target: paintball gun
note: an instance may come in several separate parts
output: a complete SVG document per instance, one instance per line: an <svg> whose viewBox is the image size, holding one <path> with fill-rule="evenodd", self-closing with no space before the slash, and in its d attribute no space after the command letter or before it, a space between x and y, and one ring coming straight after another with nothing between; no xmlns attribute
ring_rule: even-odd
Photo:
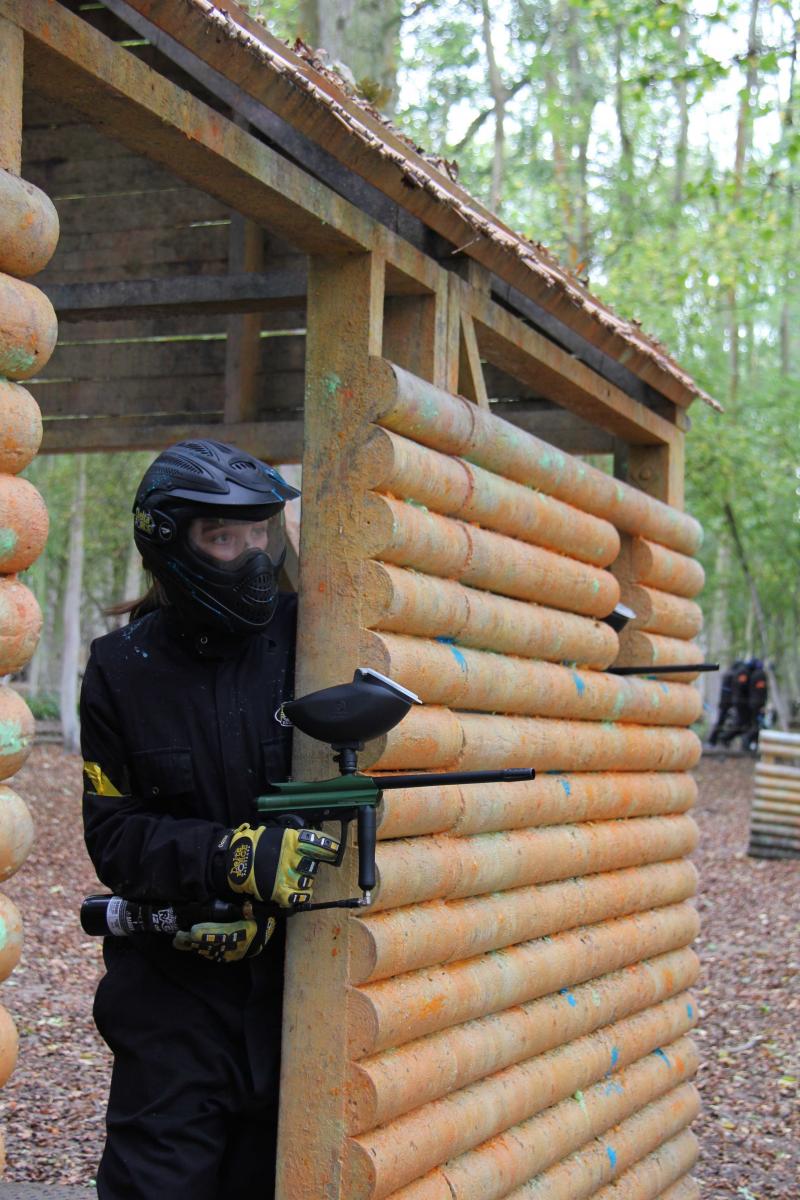
<svg viewBox="0 0 800 1200"><path fill-rule="evenodd" d="M352 682L323 689L284 703L275 715L279 721L331 746L340 775L322 781L270 783L268 792L256 798L254 807L261 818L312 826L333 820L340 822L341 844L335 866L341 864L346 848L349 822L358 821L358 884L362 896L306 905L294 912L328 908L359 908L369 906L376 883L375 856L378 806L384 791L391 789L531 780L536 776L532 768L371 776L358 772L358 755L365 743L386 733L401 721L413 704L422 703L414 693L370 668L356 668ZM123 935L138 932L173 932L188 925L173 925L193 914L193 923L205 920L227 921L241 919L242 908L213 901L214 916L206 905L203 915L197 916L197 906L147 905L110 896L92 896L83 901L80 919L85 933ZM235 915L224 915L222 909L229 910Z"/></svg>

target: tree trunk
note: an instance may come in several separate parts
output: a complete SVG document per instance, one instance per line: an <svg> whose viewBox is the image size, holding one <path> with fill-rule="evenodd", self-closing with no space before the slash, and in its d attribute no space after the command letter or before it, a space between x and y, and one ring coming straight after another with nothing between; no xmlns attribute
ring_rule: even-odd
<svg viewBox="0 0 800 1200"><path fill-rule="evenodd" d="M483 38L486 52L488 69L488 80L494 106L495 127L489 205L493 212L499 212L503 196L505 165L505 108L508 98L508 90L504 83L496 59L492 35L491 13L488 0L481 0Z"/></svg>
<svg viewBox="0 0 800 1200"><path fill-rule="evenodd" d="M742 90L738 117L733 178L734 186L734 203L738 205L741 195L747 158L752 139L754 96L758 82L758 55L759 41L758 24L760 0L751 0L751 5L748 29L747 63L744 86ZM730 380L729 394L732 402L738 398L741 371L740 360L740 341L737 284L735 278L728 292Z"/></svg>
<svg viewBox="0 0 800 1200"><path fill-rule="evenodd" d="M678 110L678 131L675 148L675 168L672 199L676 210L675 217L677 221L684 199L688 145L689 116L688 97L688 84L686 78L679 76L675 84L675 91ZM686 13L682 11L678 19L678 48L680 56L679 72L683 72L686 66L688 43L688 27Z"/></svg>
<svg viewBox="0 0 800 1200"><path fill-rule="evenodd" d="M84 518L86 487L86 470L85 457L79 454L75 496L70 522L67 573L63 610L63 645L60 692L61 723L64 748L74 754L79 748L79 722L77 709L78 691L78 676L81 636L81 601L84 549Z"/></svg>
<svg viewBox="0 0 800 1200"><path fill-rule="evenodd" d="M305 0L301 7L301 20L315 46L325 48L334 63L344 63L350 70L361 93L384 112L392 113L396 100L397 63L402 12L401 0Z"/></svg>

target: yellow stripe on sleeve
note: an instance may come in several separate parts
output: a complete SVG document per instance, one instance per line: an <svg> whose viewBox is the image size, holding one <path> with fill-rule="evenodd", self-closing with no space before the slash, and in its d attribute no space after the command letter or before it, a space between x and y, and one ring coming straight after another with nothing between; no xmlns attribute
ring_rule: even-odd
<svg viewBox="0 0 800 1200"><path fill-rule="evenodd" d="M117 797L123 795L114 786L105 774L98 763L90 762L84 762L83 769L86 777L94 793L101 796Z"/></svg>

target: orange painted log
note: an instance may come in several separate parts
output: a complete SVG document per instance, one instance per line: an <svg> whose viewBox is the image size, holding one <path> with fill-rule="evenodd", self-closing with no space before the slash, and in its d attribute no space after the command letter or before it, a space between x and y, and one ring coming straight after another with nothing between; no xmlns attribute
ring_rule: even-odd
<svg viewBox="0 0 800 1200"><path fill-rule="evenodd" d="M0 473L17 474L27 466L37 453L42 439L42 421L39 407L30 393L20 385L0 378Z"/></svg>
<svg viewBox="0 0 800 1200"><path fill-rule="evenodd" d="M614 665L644 667L660 665L686 665L704 662L704 653L696 643L672 637L667 637L626 627L622 632L619 639L619 652ZM674 681L688 683L697 678L698 673L680 672L676 674L660 674L658 678L668 682Z"/></svg>
<svg viewBox="0 0 800 1200"><path fill-rule="evenodd" d="M690 730L630 725L476 715L465 713L460 717L464 741L457 769L477 769L480 764L517 766L531 765L541 770L687 770L696 765L702 751L699 739Z"/></svg>
<svg viewBox="0 0 800 1200"><path fill-rule="evenodd" d="M419 1108L381 1128L348 1140L344 1165L345 1195L383 1199L426 1171L468 1151L500 1133L571 1096L575 1091L593 1086L611 1072L618 1073L662 1045L670 1045L694 1024L687 1014L686 1000L679 996L528 1061L510 1067L479 1082Z"/></svg>
<svg viewBox="0 0 800 1200"><path fill-rule="evenodd" d="M18 672L29 660L37 645L42 625L42 613L34 594L14 576L0 576L0 675Z"/></svg>
<svg viewBox="0 0 800 1200"><path fill-rule="evenodd" d="M37 187L6 170L0 169L0 271L19 277L27 277L43 269L52 257L59 237L59 223L57 211L49 197Z"/></svg>
<svg viewBox="0 0 800 1200"><path fill-rule="evenodd" d="M14 874L28 857L33 842L34 832L32 819L28 807L20 796L6 785L0 785L0 880L5 880Z"/></svg>
<svg viewBox="0 0 800 1200"><path fill-rule="evenodd" d="M463 770L532 766L539 771L673 771L688 770L695 766L701 754L701 743L693 732L683 729L577 721L462 713L427 706L409 712L402 722L384 738L370 744L379 757L370 764L380 770L423 769L437 766ZM459 757L447 757L445 747L434 741L429 752L431 726L444 711L460 725L462 738ZM452 735L450 746L458 740Z"/></svg>
<svg viewBox="0 0 800 1200"><path fill-rule="evenodd" d="M48 515L44 501L34 486L24 478L0 474L0 573L11 574L24 570L31 565L43 550L48 535Z"/></svg>
<svg viewBox="0 0 800 1200"><path fill-rule="evenodd" d="M464 710L597 721L603 720L674 726L691 725L702 715L702 701L698 691L683 684L671 684L567 668L559 665L481 651L451 643L371 631L362 636L361 661L416 692L425 703Z"/></svg>
<svg viewBox="0 0 800 1200"><path fill-rule="evenodd" d="M696 935L699 925L697 913L689 904L679 904L526 943L457 963L410 973L405 976L352 989L348 997L348 1043L353 1060L393 1047L460 1023L506 1009L605 974L648 957L687 946Z"/></svg>
<svg viewBox="0 0 800 1200"><path fill-rule="evenodd" d="M586 983L479 1019L469 1021L351 1065L348 1086L348 1133L362 1133L511 1065L566 1044L682 992L695 981L700 967L694 951L682 948ZM690 996L685 998L688 1018L694 1019L697 1007Z"/></svg>
<svg viewBox="0 0 800 1200"><path fill-rule="evenodd" d="M699 1113L699 1094L691 1084L683 1084L673 1092L643 1109L600 1138L509 1194L506 1200L529 1200L546 1196L548 1200L586 1200L590 1197L612 1200L658 1200L672 1184L683 1177L696 1163L699 1151L698 1139L686 1127Z"/></svg>
<svg viewBox="0 0 800 1200"><path fill-rule="evenodd" d="M375 419L385 427L429 447L464 458L488 470L561 499L614 525L619 530L644 537L691 556L701 545L702 529L694 519L601 471L554 448L529 433L459 397L455 397L385 361L372 360L373 389L377 397Z"/></svg>
<svg viewBox="0 0 800 1200"><path fill-rule="evenodd" d="M687 598L695 597L704 588L705 574L702 566L696 559L683 555L640 537L635 537L631 539L630 556L630 566L633 581L656 589Z"/></svg>
<svg viewBox="0 0 800 1200"><path fill-rule="evenodd" d="M21 955L23 939L21 914L15 904L6 894L0 893L0 981L5 980L17 965Z"/></svg>
<svg viewBox="0 0 800 1200"><path fill-rule="evenodd" d="M512 890L466 899L420 903L411 908L379 912L354 924L351 937L351 982L358 984L383 979L430 965L452 962L536 938L688 899L696 890L696 871L690 862L668 862L657 847L643 846L642 865L598 868L601 873L553 882L516 886ZM582 874L583 864L578 863L575 876Z"/></svg>
<svg viewBox="0 0 800 1200"><path fill-rule="evenodd" d="M7 779L18 771L26 760L33 745L34 729L34 719L29 709L19 694L10 687L0 684L0 779Z"/></svg>
<svg viewBox="0 0 800 1200"><path fill-rule="evenodd" d="M635 818L618 821L559 826L456 837L444 835L381 842L377 852L378 886L371 913L437 899L454 899L500 891L681 857L695 849L699 833L692 817L686 814Z"/></svg>
<svg viewBox="0 0 800 1200"><path fill-rule="evenodd" d="M619 585L612 575L601 569L507 537L431 513L403 502L369 492L365 507L365 551L370 556L517 599L529 600L572 612L601 617L612 611L619 598Z"/></svg>
<svg viewBox="0 0 800 1200"><path fill-rule="evenodd" d="M12 1074L17 1061L19 1041L17 1031L11 1016L4 1006L0 1005L0 1089L4 1086Z"/></svg>
<svg viewBox="0 0 800 1200"><path fill-rule="evenodd" d="M631 621L630 628L678 639L690 640L700 632L703 624L702 611L694 601L641 585L622 585L622 599L636 614L636 621Z"/></svg>
<svg viewBox="0 0 800 1200"><path fill-rule="evenodd" d="M486 785L463 787L447 786L390 791L384 794L379 836L383 839L449 831L460 835L588 821L683 812L691 808L696 801L697 785L689 774L619 772L564 775L540 775L529 783Z"/></svg>
<svg viewBox="0 0 800 1200"><path fill-rule="evenodd" d="M614 561L620 550L619 536L613 525L563 502L470 464L432 450L384 429L376 428L365 449L374 490L423 504L433 512L475 523L485 528L603 567Z"/></svg>
<svg viewBox="0 0 800 1200"><path fill-rule="evenodd" d="M459 644L490 651L558 662L567 662L598 669L605 669L616 658L619 643L615 631L603 621L465 587L454 580L443 579L368 559L364 566L362 585L365 596L362 618L365 624L382 630L426 637L439 637L457 640Z"/></svg>
<svg viewBox="0 0 800 1200"><path fill-rule="evenodd" d="M30 378L38 374L49 360L56 345L57 333L57 319L50 300L39 288L8 275L0 274L0 375L16 380Z"/></svg>
<svg viewBox="0 0 800 1200"><path fill-rule="evenodd" d="M661 1050L651 1053L605 1080L589 1087L497 1135L477 1148L449 1161L401 1190L391 1193L395 1200L499 1200L554 1164L619 1124L638 1110L667 1095L686 1081L697 1068L698 1056L690 1038L683 1037ZM356 1195L367 1197L371 1194L364 1190Z"/></svg>

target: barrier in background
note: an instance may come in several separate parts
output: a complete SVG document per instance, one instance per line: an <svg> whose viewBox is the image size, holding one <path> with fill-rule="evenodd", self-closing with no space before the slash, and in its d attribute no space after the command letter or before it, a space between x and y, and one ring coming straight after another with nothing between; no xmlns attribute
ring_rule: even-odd
<svg viewBox="0 0 800 1200"><path fill-rule="evenodd" d="M800 858L800 735L766 729L759 736L759 755L756 767L750 821L749 854L756 857L771 858Z"/></svg>

